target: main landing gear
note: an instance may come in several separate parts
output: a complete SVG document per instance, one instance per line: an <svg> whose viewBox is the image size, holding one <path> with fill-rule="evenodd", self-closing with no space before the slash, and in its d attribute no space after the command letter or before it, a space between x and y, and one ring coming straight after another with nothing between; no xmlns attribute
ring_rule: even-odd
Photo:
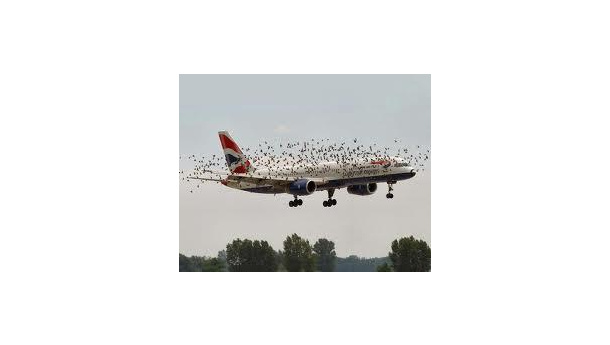
<svg viewBox="0 0 610 345"><path fill-rule="evenodd" d="M332 198L333 195L335 190L333 189L329 189L328 192L328 197L329 199L324 201L323 204L324 207L329 207L333 206L337 204L337 200Z"/></svg>
<svg viewBox="0 0 610 345"><path fill-rule="evenodd" d="M392 184L394 184L397 182L388 182L388 186L389 190L387 194L386 193L386 198L390 199L393 198L394 195L392 194L393 188Z"/></svg>
<svg viewBox="0 0 610 345"><path fill-rule="evenodd" d="M291 201L289 201L289 207L297 207L302 205L303 204L303 200L302 199L298 199L296 195L294 196L295 200Z"/></svg>

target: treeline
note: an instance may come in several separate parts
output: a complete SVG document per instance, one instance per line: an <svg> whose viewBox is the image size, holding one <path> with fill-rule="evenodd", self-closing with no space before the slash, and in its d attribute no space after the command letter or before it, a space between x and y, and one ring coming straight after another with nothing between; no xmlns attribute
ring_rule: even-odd
<svg viewBox="0 0 610 345"><path fill-rule="evenodd" d="M373 258L367 258L359 257L355 255L352 255L345 258L337 258L337 262L335 272L373 272L377 271L378 267L385 263L390 264L389 257Z"/></svg>
<svg viewBox="0 0 610 345"><path fill-rule="evenodd" d="M195 256L188 257L179 253L179 272L218 272L222 271L245 272L273 272L277 271L304 272L320 271L325 272L338 272L431 271L431 249L425 241L416 239L412 236L395 240L391 244L391 251L387 257L379 258L362 258L353 255L346 258L337 258L334 242L324 238L317 240L312 246L309 241L294 234L287 237L283 244L283 250L276 251L265 241L243 239L237 239L227 245L225 250L220 251L216 258Z"/></svg>
<svg viewBox="0 0 610 345"><path fill-rule="evenodd" d="M209 258L202 256L194 256L188 257L182 254L179 254L179 272L217 272L226 271L226 262L221 260L218 258Z"/></svg>

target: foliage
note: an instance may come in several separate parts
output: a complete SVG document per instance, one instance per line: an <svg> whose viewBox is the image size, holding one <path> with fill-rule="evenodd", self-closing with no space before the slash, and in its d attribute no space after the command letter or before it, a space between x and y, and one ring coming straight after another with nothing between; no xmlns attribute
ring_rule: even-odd
<svg viewBox="0 0 610 345"><path fill-rule="evenodd" d="M216 258L207 258L204 256L194 256L188 257L182 254L179 254L179 272L215 272L224 271L225 267L223 263Z"/></svg>
<svg viewBox="0 0 610 345"><path fill-rule="evenodd" d="M390 261L387 257L375 258L367 258L359 257L355 255L352 255L345 258L337 258L335 272L375 272L378 266Z"/></svg>
<svg viewBox="0 0 610 345"><path fill-rule="evenodd" d="M182 254L179 254L179 272L193 272L194 270L193 266L189 258L186 256Z"/></svg>
<svg viewBox="0 0 610 345"><path fill-rule="evenodd" d="M223 271L227 271L227 259L226 250L222 250L218 252L217 257L217 258L223 266Z"/></svg>
<svg viewBox="0 0 610 345"><path fill-rule="evenodd" d="M224 271L224 265L221 261L216 258L210 258L195 256L193 256L190 258L196 271L201 272L219 272Z"/></svg>
<svg viewBox="0 0 610 345"><path fill-rule="evenodd" d="M391 272L392 270L390 266L387 262L384 262L382 265L378 266L377 267L377 272Z"/></svg>
<svg viewBox="0 0 610 345"><path fill-rule="evenodd" d="M284 250L283 254L284 258L284 266L288 272L297 272L304 271L309 272L314 270L314 258L312 252L312 248L308 240L304 240L296 234L292 234L294 235L288 236L284 242Z"/></svg>
<svg viewBox="0 0 610 345"><path fill-rule="evenodd" d="M251 271L289 271L293 272L308 271L365 272L416 271L431 271L431 250L428 244L422 240L416 240L413 236L397 239L392 242L389 257L373 258L365 258L354 255L343 258L336 257L334 242L324 238L318 239L312 248L309 242L293 233L284 240L284 250L276 251L265 241L254 241L237 239L227 245L225 250L219 251L216 258L194 256L188 257L179 253L179 272Z"/></svg>
<svg viewBox="0 0 610 345"><path fill-rule="evenodd" d="M328 272L334 271L336 260L335 244L327 239L323 238L317 241L313 246L313 250L315 254L316 267L317 271Z"/></svg>
<svg viewBox="0 0 610 345"><path fill-rule="evenodd" d="M401 238L392 242L391 247L392 251L389 253L389 257L392 262L393 269L394 271L415 272L426 272L431 270L431 249L425 241L421 240L416 240L412 235L408 238Z"/></svg>
<svg viewBox="0 0 610 345"><path fill-rule="evenodd" d="M283 272L287 271L284 265L284 255L282 250L278 250L276 253L276 262L278 266L278 271Z"/></svg>
<svg viewBox="0 0 610 345"><path fill-rule="evenodd" d="M277 270L276 254L272 247L265 241L253 241L246 239L245 240L237 239L226 246L226 261L230 271L239 272L252 272L273 271Z"/></svg>
<svg viewBox="0 0 610 345"><path fill-rule="evenodd" d="M218 252L217 257L220 261L222 261L226 262L227 257L226 250L222 250Z"/></svg>

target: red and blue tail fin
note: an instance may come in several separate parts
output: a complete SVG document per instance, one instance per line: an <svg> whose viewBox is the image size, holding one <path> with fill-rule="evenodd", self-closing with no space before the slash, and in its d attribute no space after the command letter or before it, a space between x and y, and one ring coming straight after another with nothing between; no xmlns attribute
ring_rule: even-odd
<svg viewBox="0 0 610 345"><path fill-rule="evenodd" d="M232 174L237 173L245 173L249 172L252 168L250 163L235 142L231 137L227 131L219 131L219 136L223 150L229 169Z"/></svg>

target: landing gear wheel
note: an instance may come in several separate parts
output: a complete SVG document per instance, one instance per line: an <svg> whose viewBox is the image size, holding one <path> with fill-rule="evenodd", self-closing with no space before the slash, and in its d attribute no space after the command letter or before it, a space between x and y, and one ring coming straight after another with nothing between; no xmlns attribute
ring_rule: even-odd
<svg viewBox="0 0 610 345"><path fill-rule="evenodd" d="M295 200L289 201L289 206L292 207L297 207L303 204L303 200L302 199L298 199L296 195L295 194L294 199Z"/></svg>
<svg viewBox="0 0 610 345"><path fill-rule="evenodd" d="M323 206L326 207L331 207L337 204L337 200L335 199L331 199L323 201Z"/></svg>
<svg viewBox="0 0 610 345"><path fill-rule="evenodd" d="M330 207L337 204L337 203L336 199L332 199L333 195L334 195L335 189L333 188L327 190L328 194L328 200L323 202L324 207Z"/></svg>
<svg viewBox="0 0 610 345"><path fill-rule="evenodd" d="M393 198L393 194L391 193L389 193L385 196L389 199Z"/></svg>

